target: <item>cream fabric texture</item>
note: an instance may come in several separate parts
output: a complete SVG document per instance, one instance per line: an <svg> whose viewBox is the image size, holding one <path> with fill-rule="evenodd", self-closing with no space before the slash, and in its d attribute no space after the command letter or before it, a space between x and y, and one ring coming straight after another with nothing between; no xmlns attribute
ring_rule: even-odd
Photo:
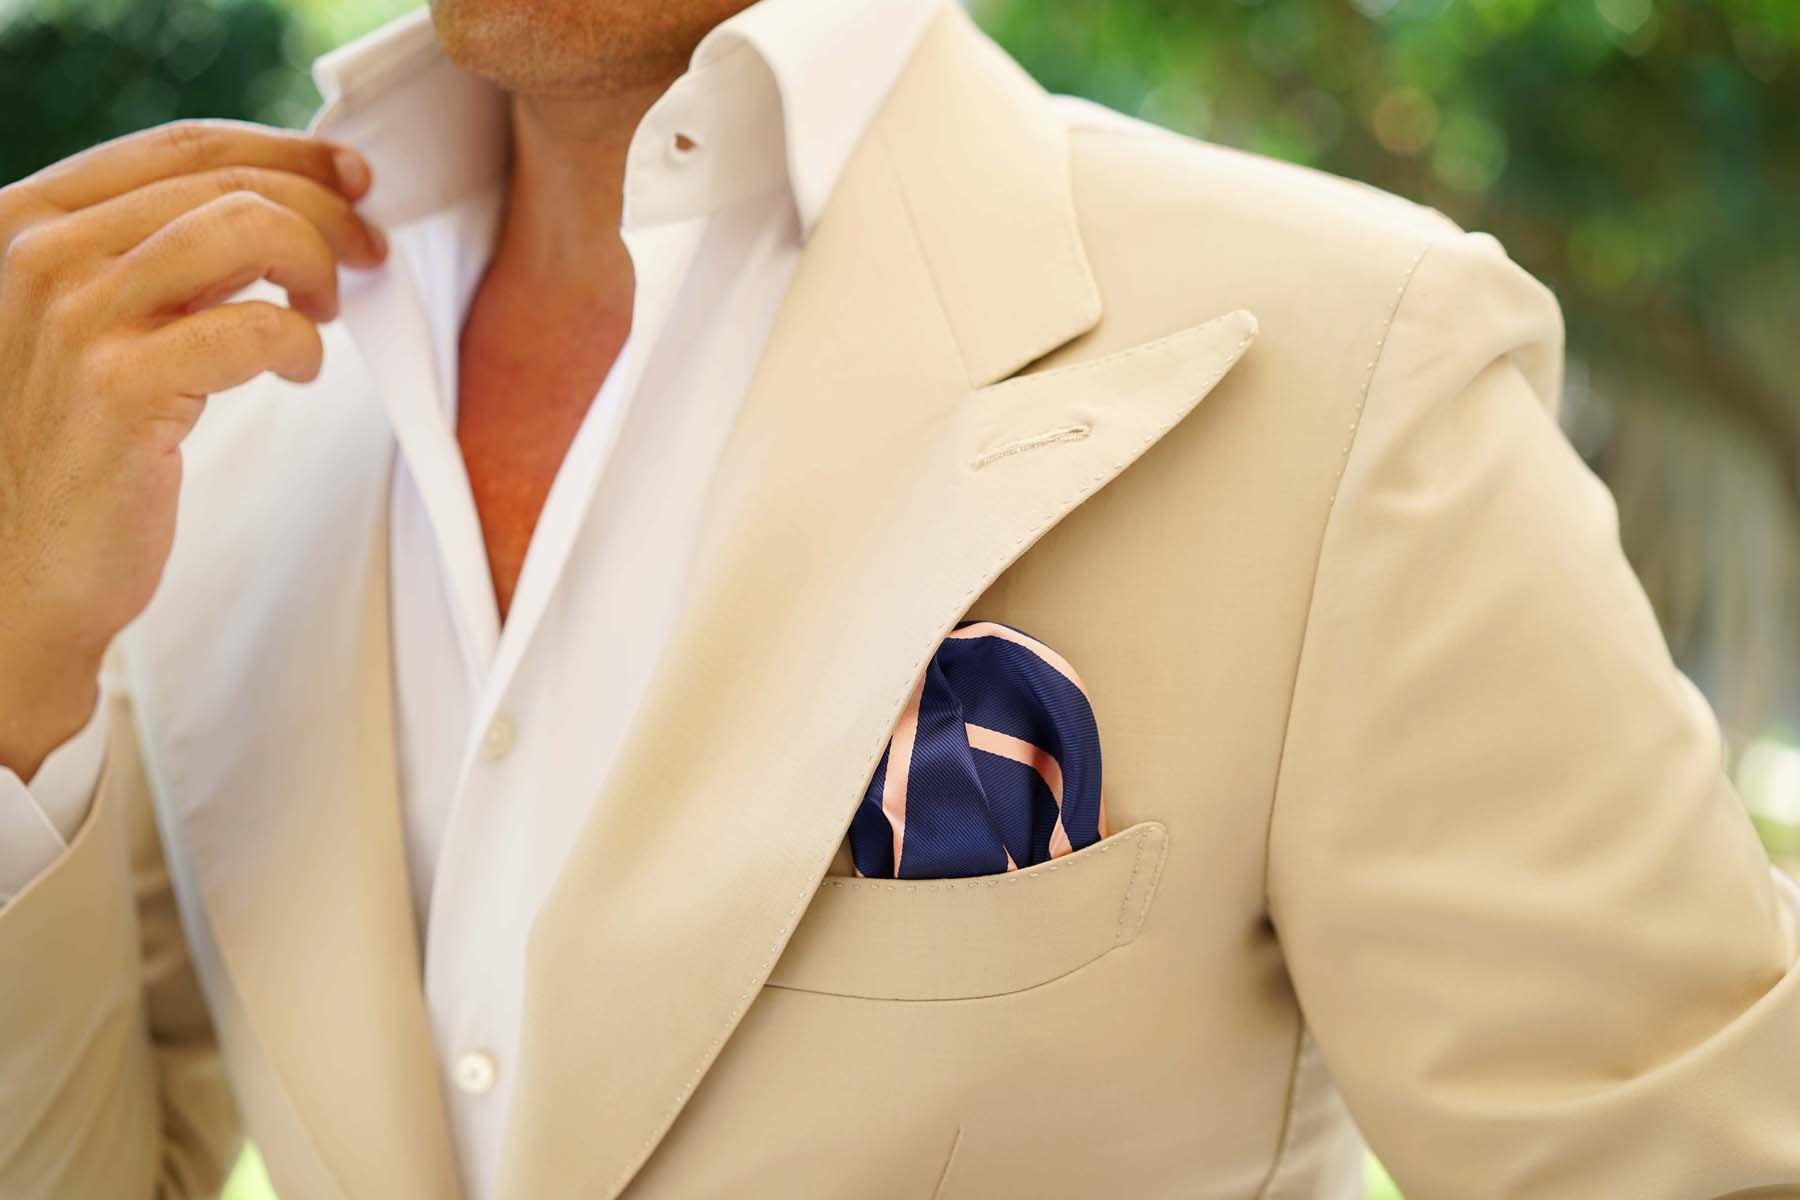
<svg viewBox="0 0 1800 1200"><path fill-rule="evenodd" d="M503 1197L1037 1197L1332 1198L1356 1195L1360 1125L1412 1200L1800 1197L1800 997L1791 908L1726 777L1718 721L1673 662L1618 544L1614 503L1556 426L1563 335L1556 303L1491 241L1395 197L1048 98L950 3L937 16L824 208L722 454L667 652L531 934L518 1076L495 1193ZM247 1132L284 1198L454 1198L460 1191L423 1003L395 789L383 514L394 445L371 376L341 333L313 386L264 381L214 403L189 443L181 531L161 592L115 649L106 774L67 855L0 910L0 1196L209 1196ZM1100 718L1112 835L1055 863L972 881L878 881L850 876L843 833L905 697L939 639L965 615L1022 626L1078 664Z"/></svg>

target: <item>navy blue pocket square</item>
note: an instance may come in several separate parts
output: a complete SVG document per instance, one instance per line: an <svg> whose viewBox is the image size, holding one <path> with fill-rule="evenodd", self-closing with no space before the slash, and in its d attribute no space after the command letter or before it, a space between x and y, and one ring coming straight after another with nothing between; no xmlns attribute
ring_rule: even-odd
<svg viewBox="0 0 1800 1200"><path fill-rule="evenodd" d="M960 621L934 654L900 718L850 825L853 865L861 876L919 879L963 877L1007 872L1069 854L1106 836L1097 722L1080 678L1061 655L1021 630L991 620Z"/></svg>

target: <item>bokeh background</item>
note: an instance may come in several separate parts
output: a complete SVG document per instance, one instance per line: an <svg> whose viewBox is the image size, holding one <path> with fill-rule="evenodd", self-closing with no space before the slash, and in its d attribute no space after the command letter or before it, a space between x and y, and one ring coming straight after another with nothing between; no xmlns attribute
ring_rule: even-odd
<svg viewBox="0 0 1800 1200"><path fill-rule="evenodd" d="M1624 546L1652 598L1677 661L1709 696L1728 736L1731 773L1774 855L1800 869L1800 130L1800 2L1775 0L967 0L976 17L1045 84L1194 135L1358 178L1440 209L1466 228L1488 230L1559 296L1569 324L1568 435L1618 498ZM318 102L306 69L315 55L411 7L416 0L0 0L0 184L120 132L188 116L236 116L298 127ZM253 1152L233 1180L229 1200L270 1200ZM1372 1162L1370 1200L1398 1195Z"/></svg>

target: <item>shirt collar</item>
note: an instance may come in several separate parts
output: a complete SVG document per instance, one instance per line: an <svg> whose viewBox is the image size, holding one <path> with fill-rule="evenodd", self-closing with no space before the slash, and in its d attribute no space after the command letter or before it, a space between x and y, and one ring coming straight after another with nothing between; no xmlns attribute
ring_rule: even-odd
<svg viewBox="0 0 1800 1200"><path fill-rule="evenodd" d="M422 8L316 60L312 74L326 103L312 123L313 131L356 147L370 159L378 182L362 207L377 224L400 226L491 186L507 169L507 98L497 87L453 65L438 43L427 9ZM850 157L943 0L759 0L709 31L690 57L690 73L726 74L744 46L751 49L775 82L786 149L787 180L804 235L810 235Z"/></svg>

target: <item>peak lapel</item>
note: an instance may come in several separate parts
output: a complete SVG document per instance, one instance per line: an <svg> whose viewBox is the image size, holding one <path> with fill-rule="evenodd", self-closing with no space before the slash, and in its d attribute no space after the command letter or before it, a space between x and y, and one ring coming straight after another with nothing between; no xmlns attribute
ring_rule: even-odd
<svg viewBox="0 0 1800 1200"><path fill-rule="evenodd" d="M1107 358L1029 376L1004 377L1095 325L1100 305L1075 232L1062 139L1033 86L948 5L853 160L809 246L713 480L701 542L669 645L590 818L538 920L530 947L521 1059L501 1177L505 1200L558 1195L617 1197L659 1143L761 987L826 870L911 687L944 634L1011 561L1184 417L1245 350L1255 322L1243 311Z"/></svg>

